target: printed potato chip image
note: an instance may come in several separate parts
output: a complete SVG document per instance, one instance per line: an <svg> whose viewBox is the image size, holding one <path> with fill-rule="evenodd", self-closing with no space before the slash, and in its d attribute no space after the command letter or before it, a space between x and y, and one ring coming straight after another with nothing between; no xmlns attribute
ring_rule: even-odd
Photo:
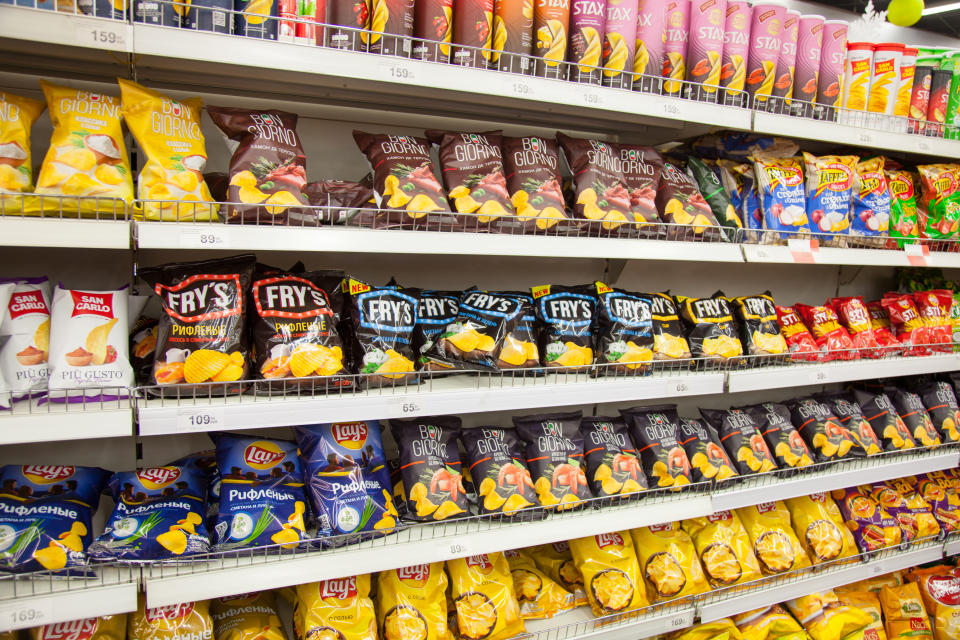
<svg viewBox="0 0 960 640"><path fill-rule="evenodd" d="M419 311L414 333L414 344L418 367L425 370L442 370L454 368L452 364L430 357L429 353L433 348L440 335L445 332L447 326L455 322L458 314L461 291L447 291L421 290Z"/></svg>
<svg viewBox="0 0 960 640"><path fill-rule="evenodd" d="M787 353L788 347L785 339L781 333L775 305L773 299L769 293L758 295L732 298L733 310L736 316L740 339L745 353L749 355L782 355Z"/></svg>
<svg viewBox="0 0 960 640"><path fill-rule="evenodd" d="M917 490L916 485L905 478L886 481L873 485L870 489L870 493L886 512L898 521L901 531L901 540L907 542L920 538L935 536L940 533L940 527L931 510L930 506Z"/></svg>
<svg viewBox="0 0 960 640"><path fill-rule="evenodd" d="M817 462L856 457L866 457L866 452L850 430L842 426L838 417L832 413L827 405L812 397L790 400L785 403L790 410L792 421L816 457Z"/></svg>
<svg viewBox="0 0 960 640"><path fill-rule="evenodd" d="M932 421L919 395L902 389L898 387L892 394L891 399L898 415L905 425L907 430L913 437L918 446L929 447L938 446L942 444L941 438Z"/></svg>
<svg viewBox="0 0 960 640"><path fill-rule="evenodd" d="M734 622L743 635L744 639L753 639L762 637L781 638L803 638L806 634L799 622L793 618L789 612L779 604L738 614L733 618Z"/></svg>
<svg viewBox="0 0 960 640"><path fill-rule="evenodd" d="M599 302L596 313L598 324L596 340L597 350L596 356L598 364L608 364L598 369L598 375L611 375L637 373L646 373L654 357L653 321L652 317L653 305L649 295L629 292L611 288L599 281L594 283Z"/></svg>
<svg viewBox="0 0 960 640"><path fill-rule="evenodd" d="M700 298L676 297L678 314L685 327L693 357L712 359L723 361L734 361L744 354L743 347L738 337L732 314L732 306L727 298L718 292L708 298Z"/></svg>
<svg viewBox="0 0 960 640"><path fill-rule="evenodd" d="M458 636L472 640L505 640L525 631L508 561L502 552L472 556L447 561L447 570L450 576L452 596L456 614Z"/></svg>
<svg viewBox="0 0 960 640"><path fill-rule="evenodd" d="M951 477L946 472L938 471L917 476L917 485L916 490L929 506L940 527L947 533L951 533L960 530L960 495L954 485Z"/></svg>
<svg viewBox="0 0 960 640"><path fill-rule="evenodd" d="M684 520L681 525L691 536L707 577L713 586L717 587L755 580L760 577L760 566L754 553L747 533L737 514L731 511L721 511L709 516Z"/></svg>
<svg viewBox="0 0 960 640"><path fill-rule="evenodd" d="M654 592L654 600L658 602L707 592L710 588L707 582L692 540L688 533L682 529L678 521L630 530L644 579Z"/></svg>
<svg viewBox="0 0 960 640"><path fill-rule="evenodd" d="M256 636L264 640L284 640L284 632L283 625L277 613L276 597L272 591L260 592L210 599L210 613L214 629L214 636L227 640L255 640Z"/></svg>
<svg viewBox="0 0 960 640"><path fill-rule="evenodd" d="M583 575L589 601L595 616L628 611L645 607L649 604L641 584L639 564L629 532L623 531L570 540L570 547L576 564Z"/></svg>
<svg viewBox="0 0 960 640"><path fill-rule="evenodd" d="M652 308L652 323L654 360L669 360L686 359L691 357L691 349L682 329L674 299L669 293L650 293Z"/></svg>
<svg viewBox="0 0 960 640"><path fill-rule="evenodd" d="M894 451L911 449L917 446L912 435L898 414L890 397L883 392L874 393L868 390L854 389L854 397L871 429L885 451Z"/></svg>
<svg viewBox="0 0 960 640"><path fill-rule="evenodd" d="M832 495L841 513L847 527L852 533L862 553L867 553L887 547L899 544L902 538L902 532L899 524L871 494L870 486L833 490Z"/></svg>
<svg viewBox="0 0 960 640"><path fill-rule="evenodd" d="M157 640L171 640L182 634L189 634L200 637L213 635L213 621L210 614L210 601L204 600L156 608L147 608L145 594L139 594L138 599L138 609L127 617L127 637Z"/></svg>
<svg viewBox="0 0 960 640"><path fill-rule="evenodd" d="M561 187L562 179L560 172L559 153L556 141L548 138L534 137L502 137L503 161L507 187L511 202L516 209L517 218L514 224L519 224L525 233L545 232L562 224L569 224L564 195ZM503 220L504 225L514 221Z"/></svg>
<svg viewBox="0 0 960 640"><path fill-rule="evenodd" d="M4 133L0 141L0 210L5 214L14 214L21 211L24 202L18 194L33 191L33 165L31 161L31 130L33 123L42 113L46 107L45 102L0 91L0 111L8 115L5 119Z"/></svg>
<svg viewBox="0 0 960 640"><path fill-rule="evenodd" d="M636 223L632 224L631 198L622 167L619 148L610 143L598 140L574 138L558 132L557 138L574 176L574 213L577 218L586 221L584 229L586 234L594 237L604 235L636 235Z"/></svg>
<svg viewBox="0 0 960 640"><path fill-rule="evenodd" d="M375 287L353 278L345 278L342 285L343 291L348 297L350 324L352 328L352 343L350 347L355 365L363 375L361 383L369 387L402 385L416 380L414 363L413 336L419 312L419 289L388 286Z"/></svg>
<svg viewBox="0 0 960 640"><path fill-rule="evenodd" d="M935 381L920 387L917 391L931 419L935 428L941 436L942 441L947 443L960 441L960 408L952 385L943 381Z"/></svg>
<svg viewBox="0 0 960 640"><path fill-rule="evenodd" d="M501 361L505 361L509 368L528 363L528 352L536 346L522 338L527 338L519 328L525 316L530 310L525 296L509 292L499 292L471 289L461 293L456 317L439 332L434 343L426 352L426 358L432 362L441 363L451 368L498 371Z"/></svg>
<svg viewBox="0 0 960 640"><path fill-rule="evenodd" d="M657 206L661 220L669 225L679 225L668 228L667 239L690 239L699 236L710 237L717 233L719 225L710 205L704 198L694 180L677 165L665 161L662 171L656 197Z"/></svg>
<svg viewBox="0 0 960 640"><path fill-rule="evenodd" d="M519 438L514 430L489 427L463 428L458 435L464 449L467 466L477 492L480 503L481 513L503 513L508 515L525 508L535 506L537 499L533 481L526 465Z"/></svg>
<svg viewBox="0 0 960 640"><path fill-rule="evenodd" d="M717 431L719 440L736 466L739 475L747 475L755 473L765 473L776 469L777 465L771 452L751 414L741 409L718 410L701 408L700 411L705 420Z"/></svg>
<svg viewBox="0 0 960 640"><path fill-rule="evenodd" d="M584 585L583 576L573 560L569 544L565 541L560 542L540 545L531 548L531 554L538 568L549 576L574 596L575 606L588 604Z"/></svg>
<svg viewBox="0 0 960 640"><path fill-rule="evenodd" d="M593 329L597 312L598 301L596 295L596 288L589 285L570 287L559 285L543 285L532 288L536 316L541 326L540 337L542 358L544 367L583 369L594 363L593 342Z"/></svg>

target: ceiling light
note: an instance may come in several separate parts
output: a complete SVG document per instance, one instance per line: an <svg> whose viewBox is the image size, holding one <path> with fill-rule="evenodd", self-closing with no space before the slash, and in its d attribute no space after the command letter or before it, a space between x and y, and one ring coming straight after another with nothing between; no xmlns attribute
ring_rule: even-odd
<svg viewBox="0 0 960 640"><path fill-rule="evenodd" d="M960 10L960 2L951 2L944 4L925 8L922 15L927 16L948 12Z"/></svg>

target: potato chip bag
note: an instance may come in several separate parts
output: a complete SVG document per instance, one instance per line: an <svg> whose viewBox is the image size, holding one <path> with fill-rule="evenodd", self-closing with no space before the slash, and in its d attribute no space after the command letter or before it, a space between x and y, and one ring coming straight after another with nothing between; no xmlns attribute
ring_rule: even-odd
<svg viewBox="0 0 960 640"><path fill-rule="evenodd" d="M691 482L691 474L690 461L685 450L679 441L677 405L656 405L619 410L639 451L644 473L650 482L657 482L654 488L681 487Z"/></svg>
<svg viewBox="0 0 960 640"><path fill-rule="evenodd" d="M593 497L587 481L584 460L584 441L580 431L581 411L564 413L524 416L513 416L513 422L519 436L523 442L526 460L540 504L545 507L569 508L582 501Z"/></svg>
<svg viewBox="0 0 960 640"><path fill-rule="evenodd" d="M533 506L538 502L530 472L527 468L520 440L515 430L492 427L463 428L458 435L463 446L466 465L477 491L478 498L482 498L480 505L480 513L503 513L509 515L521 509Z"/></svg>
<svg viewBox="0 0 960 640"><path fill-rule="evenodd" d="M574 181L574 215L581 220L598 221L586 227L585 232L591 236L606 235L613 231L627 233L633 229L628 223L634 218L631 208L630 192L627 187L619 150L612 144L598 140L574 138L558 132L556 138L563 150Z"/></svg>
<svg viewBox="0 0 960 640"><path fill-rule="evenodd" d="M771 575L808 567L812 564L791 526L791 517L784 501L774 501L740 508L736 511L753 545L753 550L764 574Z"/></svg>
<svg viewBox="0 0 960 640"><path fill-rule="evenodd" d="M889 354L879 341L875 332L865 303L861 297L840 297L828 299L827 306L832 308L851 337L852 347L858 350L860 357L879 358Z"/></svg>
<svg viewBox="0 0 960 640"><path fill-rule="evenodd" d="M693 357L724 361L734 361L744 354L743 347L738 337L730 301L718 291L712 297L692 298L680 296L676 298L679 315L685 327Z"/></svg>
<svg viewBox="0 0 960 640"><path fill-rule="evenodd" d="M180 221L204 221L216 219L218 207L210 204L212 197L202 175L207 159L204 137L200 125L202 100L194 98L181 102L128 80L118 79L121 89L124 120L146 156L146 162L138 174L137 197L145 201L136 216L149 220Z"/></svg>
<svg viewBox="0 0 960 640"><path fill-rule="evenodd" d="M377 622L373 601L370 596L371 574L357 575L299 585L295 587L296 600L294 609L293 624L296 637L303 640L311 639L336 640L377 640Z"/></svg>
<svg viewBox="0 0 960 640"><path fill-rule="evenodd" d="M847 527L852 533L862 553L868 553L899 544L902 538L902 533L898 521L890 515L872 495L869 486L833 490L832 495L841 513Z"/></svg>
<svg viewBox="0 0 960 640"><path fill-rule="evenodd" d="M871 301L866 303L867 310L870 317L871 326L875 333L875 336L878 342L883 349L885 355L899 355L902 351L901 342L893 335L890 317L881 301Z"/></svg>
<svg viewBox="0 0 960 640"><path fill-rule="evenodd" d="M587 604L587 598L584 586L583 576L573 559L568 541L562 541L530 547L530 553L537 567L553 579L565 589L574 595L575 605L579 606Z"/></svg>
<svg viewBox="0 0 960 640"><path fill-rule="evenodd" d="M595 417L584 417L581 422L580 429L584 444L584 456L588 483L594 496L603 497L635 493L648 489L647 481L625 423L621 418Z"/></svg>
<svg viewBox="0 0 960 640"><path fill-rule="evenodd" d="M922 189L921 203L927 212L926 223L922 229L925 236L932 239L948 239L955 238L960 227L960 166L952 164L917 165Z"/></svg>
<svg viewBox="0 0 960 640"><path fill-rule="evenodd" d="M434 344L426 353L426 357L433 362L444 363L458 369L465 369L497 371L502 360L510 368L526 365L536 350L536 344L518 338L528 337L515 335L518 324L528 310L525 297L509 292L498 292L470 289L461 294L455 319L444 327L437 336Z"/></svg>
<svg viewBox="0 0 960 640"><path fill-rule="evenodd" d="M690 156L687 160L687 174L696 184L703 198L709 205L714 217L723 228L724 237L730 241L738 241L737 230L743 229L743 223L730 197L726 192L719 176L719 171L713 161Z"/></svg>
<svg viewBox="0 0 960 640"><path fill-rule="evenodd" d="M866 452L849 429L843 427L838 417L834 415L827 405L813 397L790 400L785 403L790 410L791 420L816 457L816 463L839 459L861 457L866 457Z"/></svg>
<svg viewBox="0 0 960 640"><path fill-rule="evenodd" d="M534 304L533 297L527 292L508 291L503 294L514 297L520 301L522 311L517 322L506 335L497 357L497 367L502 371L513 369L534 368L539 367L540 361L540 354L538 346L538 335L539 329Z"/></svg>
<svg viewBox="0 0 960 640"><path fill-rule="evenodd" d="M787 610L780 605L776 604L771 606L742 613L735 616L733 620L745 640L806 640L807 636L801 625L797 622Z"/></svg>
<svg viewBox="0 0 960 640"><path fill-rule="evenodd" d="M850 234L850 220L857 175L856 170L859 160L858 156L815 156L804 151L803 156L806 169L806 209L812 230L834 234Z"/></svg>
<svg viewBox="0 0 960 640"><path fill-rule="evenodd" d="M417 355L416 361L419 368L427 371L452 369L454 364L431 357L429 354L440 335L445 332L447 326L455 322L459 311L459 301L462 292L456 291L421 290L420 294L419 311L414 331L414 351Z"/></svg>
<svg viewBox="0 0 960 640"><path fill-rule="evenodd" d="M802 546L813 564L819 564L841 558L852 557L858 554L856 543L851 533L844 523L842 514L831 496L826 493L815 493L808 496L803 496L787 499L785 503L790 514L793 528Z"/></svg>
<svg viewBox="0 0 960 640"><path fill-rule="evenodd" d="M920 313L912 296L908 294L900 294L891 292L884 295L880 302L887 313L896 338L904 348L903 355L912 356L930 355L932 351L924 345L929 344L927 325Z"/></svg>
<svg viewBox="0 0 960 640"><path fill-rule="evenodd" d="M448 604L446 594L448 582L443 563L434 563L417 565L379 572L377 582L377 616L380 626L380 639L385 640L409 640L415 638L422 640L447 640L452 637L448 629L447 618Z"/></svg>
<svg viewBox="0 0 960 640"><path fill-rule="evenodd" d="M598 363L607 365L598 369L598 374L616 375L647 372L653 357L653 326L652 313L653 309L651 297L647 294L633 293L618 289L611 288L600 282L595 282L595 287L599 302L596 315L597 320L596 339L597 353L596 358Z"/></svg>
<svg viewBox="0 0 960 640"><path fill-rule="evenodd" d="M881 442L874 431L870 423L864 415L861 407L856 401L853 393L837 392L816 394L816 399L825 404L838 419L841 426L851 433L860 446L864 448L867 456L874 455L883 451Z"/></svg>
<svg viewBox="0 0 960 640"><path fill-rule="evenodd" d="M933 633L930 627L918 584L914 582L910 582L897 587L883 587L879 595L885 621L886 633L888 640L893 640L901 638L933 638Z"/></svg>
<svg viewBox="0 0 960 640"><path fill-rule="evenodd" d="M210 542L205 524L205 501L209 477L196 466L187 464L138 469L134 471L114 473L107 484L116 505L108 518L103 533L89 546L89 556L98 560L143 560L182 557L209 551Z"/></svg>
<svg viewBox="0 0 960 640"><path fill-rule="evenodd" d="M778 403L763 403L758 405L745 407L741 409L752 419L773 456L778 468L793 468L809 466L813 464L813 456L808 447L792 423L789 409L785 405Z"/></svg>
<svg viewBox="0 0 960 640"><path fill-rule="evenodd" d="M415 380L413 340L414 330L419 314L419 289L403 289L393 286L375 287L353 278L343 280L343 292L348 294L350 325L352 329L352 349L355 366L361 374L366 374L362 379L362 384L371 387L402 385Z"/></svg>
<svg viewBox="0 0 960 640"><path fill-rule="evenodd" d="M857 609L869 613L873 620L866 628L860 631L863 640L886 640L881 607L879 599L876 593L868 591L843 591L835 590L840 605Z"/></svg>
<svg viewBox="0 0 960 640"><path fill-rule="evenodd" d="M533 559L534 549L505 550L504 555L509 563L514 589L519 606L521 618L525 620L550 618L575 607L575 596L539 568Z"/></svg>
<svg viewBox="0 0 960 640"><path fill-rule="evenodd" d="M898 387L894 391L891 398L899 416L909 432L913 437L918 446L930 447L942 445L942 441L919 395Z"/></svg>
<svg viewBox="0 0 960 640"><path fill-rule="evenodd" d="M737 322L740 340L746 355L781 355L787 353L788 347L785 339L781 333L775 305L773 299L768 292L760 295L732 298L733 309Z"/></svg>
<svg viewBox="0 0 960 640"><path fill-rule="evenodd" d="M457 444L457 435L461 426L461 419L452 415L403 420L390 420L391 431L398 448L409 518L418 521L438 521L467 512L467 501L462 474L462 467Z"/></svg>
<svg viewBox="0 0 960 640"><path fill-rule="evenodd" d="M764 473L777 469L777 464L759 429L750 414L740 409L718 410L701 408L700 412L703 417L718 433L720 442L726 450L731 460L734 460L739 475L749 475L755 473Z"/></svg>
<svg viewBox="0 0 960 640"><path fill-rule="evenodd" d="M843 605L834 591L822 591L785 602L787 608L802 625L812 640L838 640L864 629L873 623L873 616L868 612L852 606Z"/></svg>
<svg viewBox="0 0 960 640"><path fill-rule="evenodd" d="M664 162L656 197L657 207L662 221L670 226L667 230L667 239L689 240L713 232L709 231L719 226L710 204L706 201L697 184L683 169L670 162Z"/></svg>
<svg viewBox="0 0 960 640"><path fill-rule="evenodd" d="M812 335L794 308L777 305L775 307L781 332L786 342L793 361L818 361L823 359L818 346Z"/></svg>
<svg viewBox="0 0 960 640"><path fill-rule="evenodd" d="M766 242L777 244L785 243L785 234L807 234L811 229L806 208L803 162L801 158L793 157L778 158L759 155L753 158L760 203L763 213L763 229L777 233L764 238Z"/></svg>
<svg viewBox="0 0 960 640"><path fill-rule="evenodd" d="M926 325L925 337L933 352L939 352L946 353L952 351L953 332L952 308L954 304L953 291L946 289L932 289L934 290L915 291L913 295L917 308Z"/></svg>
<svg viewBox="0 0 960 640"><path fill-rule="evenodd" d="M690 347L681 327L674 299L667 293L650 293L652 308L653 360L668 360L687 359L691 357Z"/></svg>
<svg viewBox="0 0 960 640"><path fill-rule="evenodd" d="M898 521L902 533L901 540L905 542L910 542L918 538L924 538L940 534L940 526L934 517L928 504L911 483L905 479L894 479L872 485L871 494L883 508Z"/></svg>
<svg viewBox="0 0 960 640"><path fill-rule="evenodd" d="M446 564L450 579L453 601L456 611L458 636L463 639L478 640L505 640L525 631L508 561L503 553L498 552L448 560Z"/></svg>
<svg viewBox="0 0 960 640"><path fill-rule="evenodd" d="M912 435L898 414L889 396L881 391L876 393L868 390L855 389L853 393L855 401L860 407L863 418L868 422L874 434L881 441L884 451L893 451L910 449L914 448L916 444Z"/></svg>
<svg viewBox="0 0 960 640"><path fill-rule="evenodd" d="M260 592L210 599L210 615L213 622L214 637L218 640L286 640L283 625L277 613L276 597L272 591L262 591Z"/></svg>
<svg viewBox="0 0 960 640"><path fill-rule="evenodd" d="M796 303L793 307L803 320L805 326L809 328L821 353L821 361L860 359L861 355L859 351L854 350L854 344L847 330L839 324L839 319L835 311L827 305L811 306L800 303Z"/></svg>
<svg viewBox="0 0 960 640"><path fill-rule="evenodd" d="M110 473L100 468L51 465L7 465L0 468L0 525L8 534L8 543L0 555L0 568L12 572L53 571L85 564L85 552L91 540L92 517L99 505L100 494Z"/></svg>
<svg viewBox="0 0 960 640"><path fill-rule="evenodd" d="M954 486L951 478L944 471L936 471L916 476L916 489L930 507L942 530L949 534L960 530L960 495Z"/></svg>
<svg viewBox="0 0 960 640"><path fill-rule="evenodd" d="M648 587L648 594L652 602L659 602L704 593L710 590L690 535L682 529L679 522L667 523L632 529L630 533L638 558L640 569Z"/></svg>
<svg viewBox="0 0 960 640"><path fill-rule="evenodd" d="M637 557L629 531L602 534L574 539L569 542L575 564L582 574L590 606L596 617L639 609L649 606L641 576Z"/></svg>
<svg viewBox="0 0 960 640"><path fill-rule="evenodd" d="M670 633L666 638L670 640L743 640L746 638L735 625L732 619L728 618L722 618L710 622L701 624L685 629Z"/></svg>
<svg viewBox="0 0 960 640"><path fill-rule="evenodd" d="M536 316L541 327L540 335L542 363L545 367L584 369L594 363L593 342L593 328L596 322L598 302L596 287L589 285L569 287L560 285L544 285L532 287Z"/></svg>
<svg viewBox="0 0 960 640"><path fill-rule="evenodd" d="M121 640L126 638L128 614L122 613L91 618L47 624L29 629L30 640ZM8 632L8 640L16 640L18 636L18 631Z"/></svg>
<svg viewBox="0 0 960 640"><path fill-rule="evenodd" d="M24 201L19 194L34 191L31 158L31 129L34 122L43 112L46 107L45 102L0 91L0 112L3 116L0 125L0 214L5 215L15 214L21 211Z"/></svg>
<svg viewBox="0 0 960 640"><path fill-rule="evenodd" d="M739 475L727 453L721 445L716 431L702 420L694 419L678 418L677 438L684 450L691 465L691 477L694 482L708 482L714 478L719 482Z"/></svg>
<svg viewBox="0 0 960 640"><path fill-rule="evenodd" d="M555 140L539 137L504 137L502 138L503 166L506 176L506 185L512 205L516 208L517 221L524 233L545 232L560 223L568 221L560 171L558 146Z"/></svg>
<svg viewBox="0 0 960 640"><path fill-rule="evenodd" d="M147 608L145 595L141 593L138 597L138 610L129 615L127 621L127 640L178 640L184 638L196 638L205 640L213 638L213 622L210 615L210 601L196 601L154 608Z"/></svg>
<svg viewBox="0 0 960 640"><path fill-rule="evenodd" d="M753 581L760 578L760 567L751 545L749 537L736 512L725 510L707 516L683 520L682 526L690 534L709 582L715 588Z"/></svg>
<svg viewBox="0 0 960 640"><path fill-rule="evenodd" d="M903 170L889 170L885 172L890 196L890 210L889 231L890 237L896 241L897 246L902 248L905 244L915 242L919 237L920 230L917 215L917 199L918 191L911 173Z"/></svg>
<svg viewBox="0 0 960 640"><path fill-rule="evenodd" d="M618 142L615 146L619 152L625 185L629 193L630 209L633 220L655 224L659 222L659 217L656 202L657 191L664 164L663 158L653 147ZM646 227L641 225L641 235Z"/></svg>
<svg viewBox="0 0 960 640"><path fill-rule="evenodd" d="M952 640L960 636L960 579L948 566L941 566L924 569L914 569L910 575L911 581L917 584L926 611L932 619L934 637L938 640Z"/></svg>
<svg viewBox="0 0 960 640"><path fill-rule="evenodd" d="M850 235L857 236L878 237L887 234L890 224L891 197L884 168L885 159L881 156L859 161L856 166L856 179L853 192L852 221L850 227Z"/></svg>
<svg viewBox="0 0 960 640"><path fill-rule="evenodd" d="M1 281L15 285L9 292L8 304L3 308L3 316L0 325L0 371L9 388L10 398L14 400L47 392L49 371L50 314L51 302L50 284L45 276L37 278L7 279Z"/></svg>

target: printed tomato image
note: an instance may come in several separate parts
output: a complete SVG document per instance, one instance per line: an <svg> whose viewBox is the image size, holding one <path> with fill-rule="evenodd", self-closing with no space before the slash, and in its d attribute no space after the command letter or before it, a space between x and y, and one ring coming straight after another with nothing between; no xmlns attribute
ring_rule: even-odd
<svg viewBox="0 0 960 640"><path fill-rule="evenodd" d="M526 416L514 416L513 421L519 435L524 442L527 462L541 506L568 509L593 496L586 477L583 460L584 454L584 443L580 430L581 412L575 412Z"/></svg>

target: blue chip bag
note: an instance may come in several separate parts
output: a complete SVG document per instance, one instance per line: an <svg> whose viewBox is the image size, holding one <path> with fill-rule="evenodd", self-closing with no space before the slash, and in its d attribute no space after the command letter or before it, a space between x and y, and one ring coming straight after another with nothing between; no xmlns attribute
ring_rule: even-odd
<svg viewBox="0 0 960 640"><path fill-rule="evenodd" d="M205 500L208 478L196 465L186 464L139 469L135 471L114 473L107 484L116 503L103 533L89 547L88 556L100 560L143 560L180 557L208 551L210 545L207 530L204 523Z"/></svg>
<svg viewBox="0 0 960 640"><path fill-rule="evenodd" d="M875 237L888 235L891 210L891 198L884 169L885 159L881 157L875 157L857 163L857 188L854 192L853 209L853 217L850 230L850 235Z"/></svg>
<svg viewBox="0 0 960 640"><path fill-rule="evenodd" d="M797 233L809 232L808 217L806 211L806 199L804 189L804 175L801 159L794 157L779 158L764 156L760 156L754 159L754 166L757 188L763 214L763 228L769 231ZM751 222L746 225L751 229ZM748 217L745 211L744 218Z"/></svg>
<svg viewBox="0 0 960 640"><path fill-rule="evenodd" d="M16 572L58 570L84 564L85 558L84 552L91 540L91 519L98 506L100 495L110 472L99 468L50 465L8 465L0 468L0 569Z"/></svg>
<svg viewBox="0 0 960 640"><path fill-rule="evenodd" d="M804 152L804 160L806 167L806 181L807 211L811 229L816 232L848 234L850 226L850 219L856 179L857 156L817 156Z"/></svg>
<svg viewBox="0 0 960 640"><path fill-rule="evenodd" d="M303 475L296 444L288 441L223 434L213 436L216 443L216 457L221 479L219 508L214 532L216 545L220 550L280 544L285 548L293 548L306 537L304 517L306 510Z"/></svg>

